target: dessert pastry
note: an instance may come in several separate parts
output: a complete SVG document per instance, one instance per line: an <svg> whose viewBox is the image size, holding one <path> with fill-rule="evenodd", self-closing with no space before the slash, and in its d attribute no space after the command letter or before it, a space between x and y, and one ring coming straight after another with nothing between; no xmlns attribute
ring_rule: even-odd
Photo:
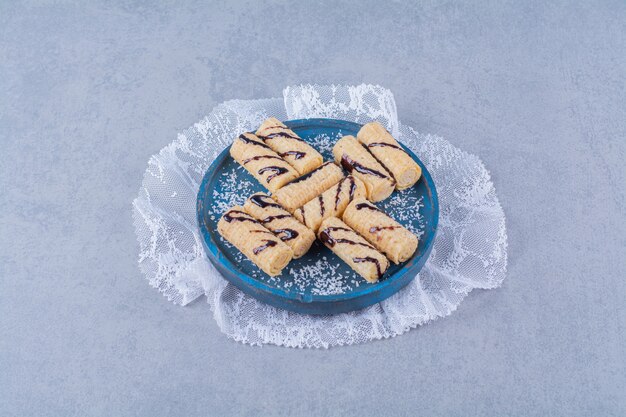
<svg viewBox="0 0 626 417"><path fill-rule="evenodd" d="M293 252L293 258L299 258L307 252L316 238L314 232L294 218L293 216L267 195L263 193L257 193L248 198L243 207L246 212L256 219L265 227L272 232L291 248Z"/></svg>
<svg viewBox="0 0 626 417"><path fill-rule="evenodd" d="M276 118L272 117L263 122L256 132L256 134L261 140L282 157L297 170L300 175L304 175L314 170L323 164L323 159L322 155Z"/></svg>
<svg viewBox="0 0 626 417"><path fill-rule="evenodd" d="M243 207L239 206L234 206L225 213L218 222L217 229L220 234L224 238L238 249L262 270L271 276L279 275L282 270L291 260L293 256L293 252L290 247L283 242L259 222L244 211Z"/></svg>
<svg viewBox="0 0 626 417"><path fill-rule="evenodd" d="M365 186L361 180L351 175L346 177L330 188L295 211L293 215L305 225L316 232L323 220L329 217L340 217L349 203L353 199L366 196L366 191Z"/></svg>
<svg viewBox="0 0 626 417"><path fill-rule="evenodd" d="M230 155L249 172L264 186L273 193L284 185L298 177L298 172L288 163L253 134L249 133L244 133L234 140L230 150Z"/></svg>
<svg viewBox="0 0 626 417"><path fill-rule="evenodd" d="M298 208L325 191L343 178L343 172L338 166L331 162L327 162L307 175L294 180L277 191L273 193L273 198L288 211L292 213Z"/></svg>
<svg viewBox="0 0 626 417"><path fill-rule="evenodd" d="M367 198L374 202L383 200L390 196L395 187L395 181L386 169L352 136L345 136L337 142L333 148L333 154L336 162L340 164L347 171L364 182L367 192Z"/></svg>
<svg viewBox="0 0 626 417"><path fill-rule="evenodd" d="M372 122L364 125L359 131L357 135L358 141L363 144L382 165L386 167L393 176L396 182L395 188L399 191L410 187L418 181L421 175L421 168L404 150L385 128L379 122Z"/></svg>
<svg viewBox="0 0 626 417"><path fill-rule="evenodd" d="M389 266L389 262L386 257L342 221L335 217L329 217L322 222L318 234L320 241L338 256L360 275L371 283L377 282L382 276Z"/></svg>
<svg viewBox="0 0 626 417"><path fill-rule="evenodd" d="M396 264L406 261L411 257L417 248L418 244L418 240L416 236L367 200L360 198L351 202L343 213L343 221L355 230L376 248L387 256L390 260Z"/></svg>

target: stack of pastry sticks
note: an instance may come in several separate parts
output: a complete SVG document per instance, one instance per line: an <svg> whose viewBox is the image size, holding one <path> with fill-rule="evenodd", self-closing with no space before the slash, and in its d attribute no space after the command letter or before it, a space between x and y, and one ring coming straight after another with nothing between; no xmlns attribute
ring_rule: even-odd
<svg viewBox="0 0 626 417"><path fill-rule="evenodd" d="M218 232L267 274L273 276L278 275L291 260L307 253L316 237L368 282L377 282L384 274L391 262L398 264L409 259L417 249L418 241L416 236L373 204L390 196L394 190L401 190L413 186L421 176L421 169L384 127L376 122L368 123L361 128L356 136L343 136L333 147L334 161L324 162L321 154L275 117L263 122L255 133L244 133L235 139L230 149L231 156L273 194L257 193L249 197L243 206L235 206L226 211L218 223Z"/></svg>

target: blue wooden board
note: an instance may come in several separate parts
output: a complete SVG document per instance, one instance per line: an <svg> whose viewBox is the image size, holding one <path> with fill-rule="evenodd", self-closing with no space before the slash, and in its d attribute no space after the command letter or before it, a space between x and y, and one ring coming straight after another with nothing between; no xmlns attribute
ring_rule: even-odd
<svg viewBox="0 0 626 417"><path fill-rule="evenodd" d="M314 314L335 314L360 309L386 299L401 289L413 279L425 263L432 249L437 227L439 211L436 189L431 176L425 166L410 150L404 147L422 168L422 177L416 185L407 190L395 191L391 197L376 205L419 236L418 249L412 258L399 265L392 264L377 284L368 283L317 240L308 253L300 259L292 260L279 276L270 278L235 248L223 239L217 231L217 223L225 210L236 203L242 205L248 196L257 191L268 192L254 178L230 157L228 147L220 154L206 172L200 187L197 200L197 219L206 252L211 262L227 280L249 295L274 306L301 313ZM304 119L284 122L302 138L310 143L328 160L333 160L332 147L337 139L345 135L356 135L361 125L352 122L330 119Z"/></svg>

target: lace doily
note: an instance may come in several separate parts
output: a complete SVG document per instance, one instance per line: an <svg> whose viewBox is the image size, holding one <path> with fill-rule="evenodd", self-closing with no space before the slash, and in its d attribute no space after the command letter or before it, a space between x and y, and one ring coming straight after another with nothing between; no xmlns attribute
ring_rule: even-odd
<svg viewBox="0 0 626 417"><path fill-rule="evenodd" d="M205 118L180 134L177 139L150 158L138 196L133 203L133 218L140 246L139 265L151 285L157 288L173 303L185 305L204 294L219 328L228 336L240 342L256 345L268 343L292 347L325 347L351 344L395 336L436 318L450 315L473 288L489 289L498 287L506 276L507 244L505 217L489 175L479 158L460 150L441 137L419 133L399 121L392 92L381 87L369 85L347 86L301 85L284 89L284 98L245 101L235 100L220 104ZM223 279L206 258L195 220L196 196L203 174L217 155L241 132L254 129L270 115L282 120L318 117L342 119L363 123L377 119L399 140L413 150L429 169L437 187L440 206L439 228L432 254L418 276L405 288L385 301L360 311L331 316L309 316L281 310L262 303L246 295Z"/></svg>

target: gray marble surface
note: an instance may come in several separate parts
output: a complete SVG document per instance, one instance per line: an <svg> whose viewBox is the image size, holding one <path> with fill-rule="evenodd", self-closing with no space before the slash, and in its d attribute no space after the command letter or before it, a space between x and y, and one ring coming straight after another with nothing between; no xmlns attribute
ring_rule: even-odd
<svg viewBox="0 0 626 417"><path fill-rule="evenodd" d="M472 5L455 2L361 3L220 2L154 6L144 2L0 2L0 416L236 415L563 416L626 416L626 6L624 2L482 2ZM501 289L471 293L454 315L390 340L327 350L296 350L274 347L251 348L226 339L218 330L204 301L185 308L172 305L147 284L137 266L137 250L130 210L149 157L225 99L279 96L285 85L303 82L378 83L394 90L401 120L423 132L435 133L480 156L490 170L508 220L509 274Z"/></svg>

